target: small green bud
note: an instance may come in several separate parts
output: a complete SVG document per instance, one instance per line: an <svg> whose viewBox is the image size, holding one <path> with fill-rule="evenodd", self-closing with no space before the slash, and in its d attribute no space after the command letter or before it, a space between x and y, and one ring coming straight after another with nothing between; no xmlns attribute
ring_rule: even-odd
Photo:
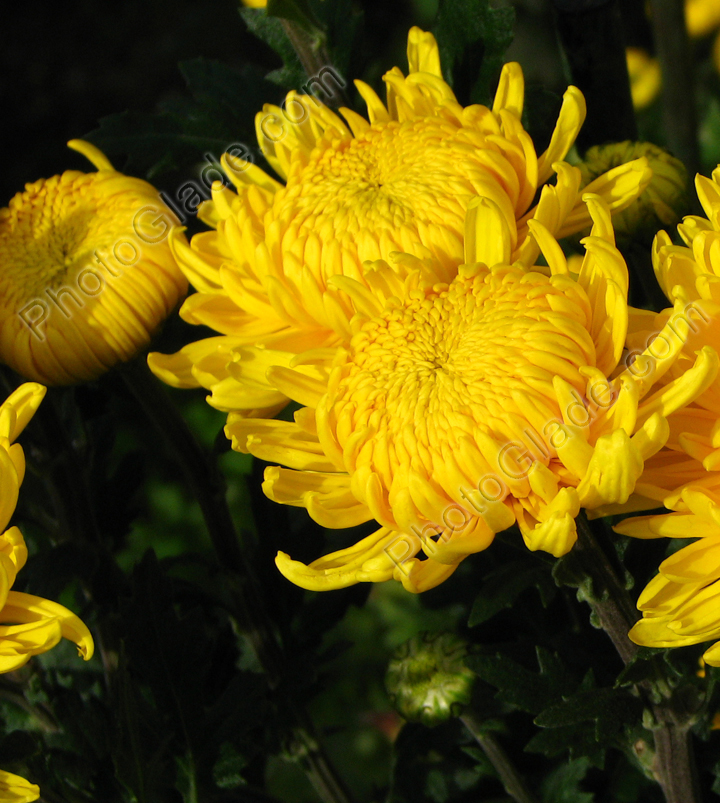
<svg viewBox="0 0 720 803"><path fill-rule="evenodd" d="M461 715L463 708L470 703L475 674L465 666L464 660L468 653L468 643L452 633L435 633L421 632L397 648L389 664L386 676L386 688L396 710L407 720L421 722L429 727Z"/></svg>
<svg viewBox="0 0 720 803"><path fill-rule="evenodd" d="M612 215L612 220L618 245L622 247L632 240L649 245L660 228L675 227L683 214L689 213L689 183L687 173L682 162L657 145L644 142L626 141L591 147L586 153L584 161L578 165L582 173L582 184L583 188L607 171L641 157L646 157L653 172L650 182L638 199L625 209Z"/></svg>

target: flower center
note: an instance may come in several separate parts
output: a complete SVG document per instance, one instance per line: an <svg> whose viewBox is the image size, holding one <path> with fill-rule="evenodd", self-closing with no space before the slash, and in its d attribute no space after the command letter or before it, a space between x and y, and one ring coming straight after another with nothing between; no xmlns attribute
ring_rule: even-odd
<svg viewBox="0 0 720 803"><path fill-rule="evenodd" d="M462 231L467 202L475 194L472 179L481 169L479 157L466 143L472 132L464 131L450 121L438 118L421 118L402 122L376 123L358 136L323 140L313 152L306 166L297 165L288 178L286 190L278 194L275 213L279 219L292 219L300 228L317 230L327 227L338 236L352 236L363 230L382 231L404 250L418 242L417 226L421 222L439 224L454 231Z"/></svg>
<svg viewBox="0 0 720 803"><path fill-rule="evenodd" d="M100 196L98 183L109 180L96 173L88 174L69 171L62 175L35 182L13 198L8 208L0 211L0 282L4 295L23 301L37 297L70 281L81 266L88 264L97 265L95 255L104 257L119 245L121 230L127 236L138 207L137 201L126 194Z"/></svg>
<svg viewBox="0 0 720 803"><path fill-rule="evenodd" d="M364 441L387 440L391 464L398 465L409 460L429 471L448 446L454 448L465 435L473 440L480 431L503 443L522 441L532 453L550 437L540 423L561 418L553 386L554 375L563 377L582 395L586 382L578 369L595 363L595 350L587 331L587 299L578 296L577 291L535 272L526 274L516 268L472 266L450 284L412 292L404 304L390 302L384 316L369 320L354 337L332 407L336 413L338 442L343 447L364 432Z"/></svg>

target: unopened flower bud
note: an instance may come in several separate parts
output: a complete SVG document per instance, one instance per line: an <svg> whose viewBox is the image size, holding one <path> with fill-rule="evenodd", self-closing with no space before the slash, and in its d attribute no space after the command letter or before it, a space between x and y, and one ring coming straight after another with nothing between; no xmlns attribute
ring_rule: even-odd
<svg viewBox="0 0 720 803"><path fill-rule="evenodd" d="M464 660L468 653L468 643L452 633L434 633L422 632L400 645L390 662L386 676L386 688L394 706L405 719L432 726L459 715L470 702L475 674L465 666Z"/></svg>
<svg viewBox="0 0 720 803"><path fill-rule="evenodd" d="M623 210L613 215L613 224L617 243L621 247L633 239L648 246L659 229L674 226L679 222L682 215L688 211L689 197L688 193L689 185L687 173L682 162L657 145L644 142L627 141L592 147L587 151L584 161L578 165L582 173L582 186L585 186L607 171L641 157L646 157L653 172L652 179L639 198Z"/></svg>

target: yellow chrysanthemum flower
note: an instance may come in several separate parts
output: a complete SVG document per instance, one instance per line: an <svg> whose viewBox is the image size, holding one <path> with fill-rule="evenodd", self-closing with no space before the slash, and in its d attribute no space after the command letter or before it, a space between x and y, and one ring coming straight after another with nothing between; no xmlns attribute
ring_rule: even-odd
<svg viewBox="0 0 720 803"><path fill-rule="evenodd" d="M118 362L128 360L149 343L150 338L187 290L187 283L175 261L168 244L169 229L179 223L155 189L145 181L120 174L95 146L75 139L68 145L86 156L99 170L90 174L73 171L28 185L0 213L0 359L25 377L49 384L68 384L96 378ZM174 238L180 243L182 235L177 231Z"/></svg>
<svg viewBox="0 0 720 803"><path fill-rule="evenodd" d="M643 617L630 631L630 638L638 644L658 648L686 646L720 638L720 508L720 494L690 485L667 503L675 512L626 520L615 527L617 532L639 538L685 538L698 540L674 553L660 565L658 574L643 591L638 601L638 607L643 613ZM720 643L716 643L703 654L704 662L714 666L720 666Z"/></svg>
<svg viewBox="0 0 720 803"><path fill-rule="evenodd" d="M38 786L29 782L20 776L1 770L0 771L0 803L31 803L40 797L40 790Z"/></svg>
<svg viewBox="0 0 720 803"><path fill-rule="evenodd" d="M540 221L558 238L580 230L591 222L580 197L577 172L560 161L572 145L585 116L585 101L577 88L569 87L549 147L539 158L521 122L524 92L523 74L517 63L504 66L492 109L477 104L463 109L442 77L438 48L433 36L413 27L408 36L409 76L394 68L383 77L388 91L386 105L363 81L355 83L368 108L369 121L346 108L335 114L310 95L288 94L283 108L267 105L257 117L258 139L263 152L284 185L254 166L224 156L223 165L237 188L237 194L218 184L213 188L213 200L201 207L200 216L217 230L194 236L191 248L172 235L174 253L197 293L186 300L180 315L190 323L207 325L224 336L191 344L176 355L151 355L150 366L161 379L177 387L205 387L211 391L210 404L227 412L252 406L271 414L287 402L285 395L236 380L244 348L258 344L293 352L338 345L348 334L346 323L353 303L341 284L348 278L370 289L364 276L364 263L403 252L422 260L433 259L444 281L451 281L463 259L463 226L468 205L477 197L490 198L506 217L511 262L532 266L538 253L536 241L528 235L531 220ZM601 195L613 210L625 207L641 192L651 175L645 160L621 166L595 180L586 190ZM538 191L556 172L557 184L543 187L537 206L532 205Z"/></svg>
<svg viewBox="0 0 720 803"><path fill-rule="evenodd" d="M652 57L644 49L631 47L626 49L626 58L633 106L636 110L640 110L650 105L657 96L660 90L662 82L662 75L659 61Z"/></svg>
<svg viewBox="0 0 720 803"><path fill-rule="evenodd" d="M87 661L91 658L94 650L93 639L88 629L78 617L63 606L37 596L11 590L16 576L27 560L27 548L18 527L11 527L0 534L0 673L11 672L26 664L31 657L49 651L64 637L76 643L80 655ZM16 390L0 407L0 532L4 530L14 512L25 471L24 451L15 441L32 417L45 394L46 388L36 383L26 383ZM0 770L0 800L15 803L29 803L39 798L39 787L16 775Z"/></svg>
<svg viewBox="0 0 720 803"><path fill-rule="evenodd" d="M512 264L513 238L504 210L487 198L470 202L465 231L465 264L450 278L441 262L402 254L366 266L364 282L348 277L334 277L351 303L344 325L352 333L341 349L314 349L300 355L256 347L245 349L237 371L266 377L267 384L303 405L293 423L245 417L246 409L229 415L226 431L236 449L288 466L267 468L263 490L274 501L306 508L313 519L327 528L345 528L375 519L382 528L352 547L303 566L282 553L276 558L280 570L297 585L317 590L343 587L361 581L400 580L409 591L422 591L444 581L467 555L487 548L495 534L517 522L527 547L565 555L576 539L575 518L581 509L627 501L648 459L663 446L669 433L666 417L704 391L717 374L718 360L712 349L703 350L693 367L664 392L649 393L674 360L657 361L643 354L643 374L620 365L627 325L627 267L615 246L608 208L599 197L586 195L594 226L578 276L572 276L559 244L542 223L531 219L529 229L550 267L527 270Z"/></svg>
<svg viewBox="0 0 720 803"><path fill-rule="evenodd" d="M720 352L720 167L710 179L697 175L696 189L707 218L687 216L677 228L686 246L675 246L664 231L658 232L653 247L653 263L658 282L673 307L657 313L630 308L628 337L629 359L647 349L655 355L676 354L675 362L659 380L660 385L669 388L695 359L698 350L709 347ZM651 500L660 505L667 495L691 483L720 488L720 474L714 474L720 467L720 381L716 380L696 401L669 419L670 431L667 447L650 460L638 488L639 496L630 500L629 505L622 509L602 509L601 514L647 509Z"/></svg>

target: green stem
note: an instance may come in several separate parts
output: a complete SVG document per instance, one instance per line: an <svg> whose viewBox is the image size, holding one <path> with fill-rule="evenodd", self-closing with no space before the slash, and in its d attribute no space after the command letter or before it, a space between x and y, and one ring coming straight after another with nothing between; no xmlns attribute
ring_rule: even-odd
<svg viewBox="0 0 720 803"><path fill-rule="evenodd" d="M537 800L529 790L524 781L497 740L490 734L483 731L479 722L472 714L466 712L459 718L475 739L495 769L507 794L517 803L537 803Z"/></svg>
<svg viewBox="0 0 720 803"><path fill-rule="evenodd" d="M293 736L292 752L298 757L320 798L326 803L351 803L349 797L314 733L314 727L306 712L283 687L285 660L270 620L262 603L263 591L257 585L254 575L243 554L227 503L224 479L216 463L198 442L161 384L152 374L141 357L121 367L118 371L127 389L162 436L171 455L184 474L187 483L198 502L212 543L230 589L237 615L267 675L269 685L277 690Z"/></svg>
<svg viewBox="0 0 720 803"><path fill-rule="evenodd" d="M333 67L324 44L324 37L320 31L314 36L294 22L281 17L280 22L301 63L301 64L309 79L321 78L326 70ZM350 105L342 86L338 85L329 90L325 83L321 81L325 97L321 98L327 105L335 108ZM338 74L333 70L334 75Z"/></svg>
<svg viewBox="0 0 720 803"><path fill-rule="evenodd" d="M701 803L690 732L692 718L678 694L668 693L670 686L662 677L662 669L657 667L658 681L646 680L635 686L653 715L657 727L653 728L655 747L654 774L663 791L667 803ZM628 637L627 633L638 618L636 607L607 556L596 540L585 514L581 512L577 520L578 540L570 554L574 562L591 581L593 590L584 597L595 612L603 628L611 639L624 663L628 664L636 657L639 649Z"/></svg>
<svg viewBox="0 0 720 803"><path fill-rule="evenodd" d="M691 178L699 171L700 165L697 126L696 104L692 52L685 24L684 9L684 0L650 0L651 15L655 44L662 71L662 104L664 125L669 149L684 163Z"/></svg>
<svg viewBox="0 0 720 803"><path fill-rule="evenodd" d="M585 575L590 577L596 592L587 600L595 612L603 628L610 638L624 663L628 665L635 657L639 649L628 637L628 633L638 618L637 610L624 585L620 581L606 554L599 545L593 534L586 516L582 513L576 518L578 539L570 554Z"/></svg>

